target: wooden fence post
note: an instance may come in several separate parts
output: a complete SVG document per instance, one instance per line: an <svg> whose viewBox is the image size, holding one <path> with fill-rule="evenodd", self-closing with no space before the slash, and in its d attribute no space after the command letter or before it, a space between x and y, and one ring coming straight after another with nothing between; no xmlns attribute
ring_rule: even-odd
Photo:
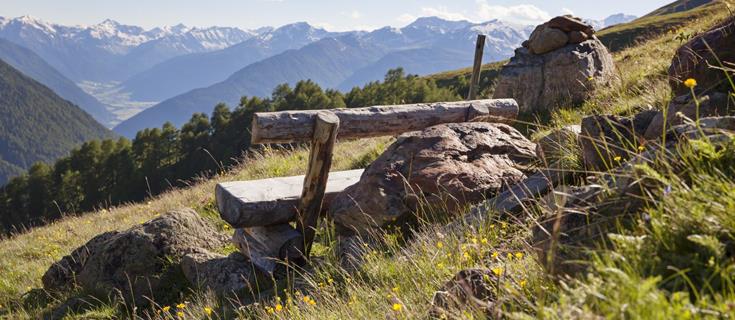
<svg viewBox="0 0 735 320"><path fill-rule="evenodd" d="M477 38L473 69L468 96L468 100L475 100L479 89L479 85L481 73L482 62L486 37L486 35L478 34Z"/></svg>
<svg viewBox="0 0 735 320"><path fill-rule="evenodd" d="M333 153L340 122L340 120L333 112L319 112L315 119L314 128L314 132L311 144L311 149L308 166L304 181L303 189L298 209L297 230L303 233L303 246L299 248L304 258L308 258L315 235L317 225L322 206L322 202L324 197L329 173L332 161Z"/></svg>

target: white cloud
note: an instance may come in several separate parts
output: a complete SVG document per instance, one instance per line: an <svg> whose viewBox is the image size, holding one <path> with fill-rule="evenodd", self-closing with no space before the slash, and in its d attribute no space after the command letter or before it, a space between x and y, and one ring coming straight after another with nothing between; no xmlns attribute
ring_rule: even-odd
<svg viewBox="0 0 735 320"><path fill-rule="evenodd" d="M359 11L355 10L354 9L350 15L350 17L354 19L358 19L362 17L362 15Z"/></svg>
<svg viewBox="0 0 735 320"><path fill-rule="evenodd" d="M397 21L403 24L407 24L412 22L416 20L419 17L406 13L405 13L396 18L396 22Z"/></svg>
<svg viewBox="0 0 735 320"><path fill-rule="evenodd" d="M451 20L455 21L460 20L471 20L463 14L449 11L447 7L443 6L437 7L426 7L422 8L422 14L425 16L435 16L447 20Z"/></svg>
<svg viewBox="0 0 735 320"><path fill-rule="evenodd" d="M567 8L562 8L561 11L563 15L574 15L574 13L571 9Z"/></svg>
<svg viewBox="0 0 735 320"><path fill-rule="evenodd" d="M434 16L448 20L466 20L476 22L483 22L495 19L501 20L508 23L522 25L536 25L549 20L553 17L547 12L533 5L525 4L506 6L489 4L486 0L475 0L478 6L474 13L470 15L471 14L450 11L446 6L430 7L423 7L419 15L414 15L407 13L401 15L396 18L397 21L405 25L414 21L419 17L428 16ZM566 14L571 14L571 10L565 9L561 10Z"/></svg>
<svg viewBox="0 0 735 320"><path fill-rule="evenodd" d="M497 19L513 23L526 24L524 25L538 24L546 21L551 18L550 14L533 5L524 4L511 6L491 5L484 0L478 0L477 2L479 6L477 16L483 20L488 20Z"/></svg>

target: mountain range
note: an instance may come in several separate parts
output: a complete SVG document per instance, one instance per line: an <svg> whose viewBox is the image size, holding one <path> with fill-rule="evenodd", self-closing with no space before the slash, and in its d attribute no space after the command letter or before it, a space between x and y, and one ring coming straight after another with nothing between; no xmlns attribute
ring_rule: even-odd
<svg viewBox="0 0 735 320"><path fill-rule="evenodd" d="M194 112L209 112L217 102L236 104L241 96L269 96L275 85L311 79L323 87L347 90L371 81L381 80L388 69L402 67L409 73L422 75L471 65L476 33L488 34L485 62L507 59L532 30L531 26L517 26L495 20L482 23L463 21L449 21L434 17L421 18L403 28L386 27L372 31L330 32L302 22L275 28L267 27L251 30L222 27L197 28L181 25L148 29L107 20L90 26L68 26L46 22L29 16L14 18L0 18L0 38L6 39L0 47L0 57L16 68L57 92L62 97L76 104L107 126L117 124L115 132L131 137L139 130L169 121L179 126ZM631 16L617 15L595 23L599 27L621 22ZM18 53L24 49L35 54L32 63L18 58Z"/></svg>
<svg viewBox="0 0 735 320"><path fill-rule="evenodd" d="M507 59L528 35L532 27L517 27L495 20L480 24L463 21L448 21L434 17L421 18L401 29L387 27L370 32L352 32L335 35L327 35L321 39L297 49L289 50L253 63L233 73L222 81L206 87L195 89L166 100L122 122L114 130L123 136L132 136L140 129L160 126L165 120L181 126L195 112L209 113L219 101L235 106L242 96L269 96L274 87L284 83L293 84L299 80L310 79L323 87L345 90L372 81L381 80L388 69L402 67L409 73L421 75L471 65L476 36L480 32L488 35L484 58L486 62Z"/></svg>

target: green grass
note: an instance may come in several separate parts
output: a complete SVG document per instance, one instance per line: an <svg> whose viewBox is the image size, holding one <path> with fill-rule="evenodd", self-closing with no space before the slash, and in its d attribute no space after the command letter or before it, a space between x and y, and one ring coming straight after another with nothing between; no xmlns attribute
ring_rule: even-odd
<svg viewBox="0 0 735 320"><path fill-rule="evenodd" d="M68 316L74 319L139 317L145 319L174 319L178 310L188 319L207 319L206 308L212 308L211 319L242 318L275 319L406 319L425 318L430 307L433 293L459 270L475 267L493 269L498 275L492 283L498 297L493 312L512 319L614 318L618 319L726 318L735 316L735 262L732 257L735 250L735 156L735 139L719 145L703 139L678 149L677 154L635 169L636 177L651 182L650 204L644 214L628 217L632 222L608 231L613 235L585 253L589 273L575 277L558 279L547 274L528 243L536 220L542 212L526 211L523 220L511 220L489 212L483 225L463 226L455 233L441 229L442 222L462 212L452 212L432 221L422 220L414 233L406 237L390 229L380 236L386 243L371 249L363 268L354 274L338 267L333 229L326 228L318 235L313 270L278 286L274 294L266 294L253 305L216 298L211 292L192 291L182 296L179 302L188 302L182 311L173 307L164 313L161 306L132 313L120 303L100 301L87 310ZM49 302L41 290L40 277L50 264L100 232L125 229L167 211L184 206L193 207L225 231L229 231L213 210L213 189L215 182L239 179L254 179L303 173L307 153L301 149L293 151L267 150L246 160L237 170L209 181L201 181L188 188L167 193L144 204L134 204L65 219L0 241L0 318L34 319L59 306L65 295ZM628 115L645 108L663 108L671 97L665 72L680 41L668 34L660 34L644 42L614 53L619 78L615 85L598 89L594 97L580 107L563 106L538 124L537 132L579 122L584 115L602 113ZM389 139L342 142L337 149L335 170L362 167L384 150ZM708 15L681 26L681 32L697 33L713 25L730 13L722 5ZM455 318L472 319L484 318L481 310L463 308L450 311ZM458 71L435 76L451 81L467 71Z"/></svg>

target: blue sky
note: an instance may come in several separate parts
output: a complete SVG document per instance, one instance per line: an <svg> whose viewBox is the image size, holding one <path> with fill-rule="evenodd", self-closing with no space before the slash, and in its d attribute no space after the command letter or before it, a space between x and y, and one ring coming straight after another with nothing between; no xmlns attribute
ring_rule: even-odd
<svg viewBox="0 0 735 320"><path fill-rule="evenodd" d="M642 15L674 0L527 0L519 1L497 0L454 0L450 1L426 0L362 0L358 1L338 0L2 0L0 16L9 17L29 15L53 22L72 25L97 23L108 18L124 23L150 27L182 23L192 26L230 26L248 29L264 26L278 26L294 22L304 21L333 30L372 29L388 25L401 27L420 16L438 16L450 19L467 19L473 21L484 21L497 18L511 22L527 24L536 23L546 18L569 12L585 18L600 19L615 13Z"/></svg>

